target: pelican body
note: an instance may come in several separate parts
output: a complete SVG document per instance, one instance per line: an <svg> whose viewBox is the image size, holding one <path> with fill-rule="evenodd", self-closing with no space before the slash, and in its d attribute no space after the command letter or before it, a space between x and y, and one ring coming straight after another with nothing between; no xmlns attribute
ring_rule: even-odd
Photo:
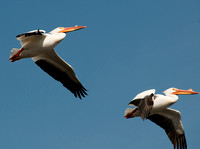
<svg viewBox="0 0 200 149"><path fill-rule="evenodd" d="M130 108L127 108L125 112L125 118L128 119L128 118L141 117L143 120L148 119L155 123L165 130L165 131L168 136L174 147L174 149L187 149L187 143L186 141L184 129L181 120L181 115L179 111L168 108L170 106L179 100L177 95L183 94L182 95L187 94L185 95L199 94L199 92L196 92L191 89L187 90L183 90L174 88L170 88L162 92L166 95L159 94L155 94L155 89L151 89L140 93L134 97L132 101L127 105L136 107L134 109Z"/></svg>
<svg viewBox="0 0 200 149"><path fill-rule="evenodd" d="M85 97L86 94L87 96L86 90L76 76L74 71L72 67L58 56L54 50L55 46L61 42L66 36L66 33L81 29L87 27L85 26L77 26L73 27L69 27L65 28L63 27L59 27L55 29L48 33L47 32L46 34L44 30L35 30L15 36L19 40L22 47L20 49L14 48L11 51L10 58L8 59L12 62L23 59L24 58L32 58L35 63L42 69L56 80L62 82L63 86L70 90L75 96L75 97L79 97L81 100L81 97Z"/></svg>

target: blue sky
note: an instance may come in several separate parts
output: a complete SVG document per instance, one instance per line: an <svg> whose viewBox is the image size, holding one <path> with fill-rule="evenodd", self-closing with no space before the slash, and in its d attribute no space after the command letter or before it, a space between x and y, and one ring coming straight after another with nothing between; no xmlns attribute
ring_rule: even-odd
<svg viewBox="0 0 200 149"><path fill-rule="evenodd" d="M139 118L127 120L123 118L124 111L132 98L141 91L155 88L158 94L170 87L185 89L191 88L196 91L200 91L200 24L200 0L180 1L169 0L165 1L155 0L137 0L117 1L106 0L96 1L92 0L58 1L36 0L32 1L22 0L7 0L0 3L1 30L0 42L1 48L1 77L0 112L0 148L7 149L81 149L130 149L161 148L165 149L174 148L163 130L148 120L143 121ZM76 99L70 92L35 65L31 59L26 59L13 63L8 60L11 48L21 48L15 36L21 33L37 29L43 29L48 32L59 26L67 27L75 25L84 25L88 28L67 34L67 36L55 49L62 58L72 65L79 79L88 91L89 96L82 100ZM200 122L200 96L181 96L178 102L171 107L181 112L187 140L188 148L196 148L199 142Z"/></svg>

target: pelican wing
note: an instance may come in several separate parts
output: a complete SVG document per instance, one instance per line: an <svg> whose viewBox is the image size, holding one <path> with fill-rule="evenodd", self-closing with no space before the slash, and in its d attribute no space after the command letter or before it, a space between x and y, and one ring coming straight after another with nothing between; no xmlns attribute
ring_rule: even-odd
<svg viewBox="0 0 200 149"><path fill-rule="evenodd" d="M181 116L180 112L172 109L166 108L168 109L166 109L162 111L157 114L151 115L148 117L146 118L148 119L160 126L160 127L164 129L170 140L174 146L174 149L187 149L187 144L186 140L183 126L181 120Z"/></svg>
<svg viewBox="0 0 200 149"><path fill-rule="evenodd" d="M153 93L150 95L144 96L146 97L142 100L141 101L138 106L139 113L141 113L141 117L143 120L147 118L150 114L151 111L153 107L154 101L153 102L154 99L153 98L154 94Z"/></svg>
<svg viewBox="0 0 200 149"><path fill-rule="evenodd" d="M29 37L35 35L42 35L46 32L43 30L38 30L40 29L36 30L35 30L24 33L17 35L16 38L21 41L22 40L26 37Z"/></svg>
<svg viewBox="0 0 200 149"><path fill-rule="evenodd" d="M43 30L38 30L40 29L36 30L35 30L24 33L16 36L17 40L19 40L22 46L23 46L30 42L30 41L39 40L44 37L45 37L45 31Z"/></svg>
<svg viewBox="0 0 200 149"><path fill-rule="evenodd" d="M150 89L152 90L148 90L138 94L128 105L133 105L137 107L141 117L143 120L147 118L150 114L151 111L153 107L154 101L154 97L155 89Z"/></svg>
<svg viewBox="0 0 200 149"><path fill-rule="evenodd" d="M34 57L32 58L37 65L52 77L56 80L61 82L63 85L65 87L71 91L75 96L76 98L77 96L81 99L82 95L84 98L86 94L87 95L86 91L87 91L80 82L76 76L74 71L72 67L58 56L54 50L53 49L48 52L48 53Z"/></svg>
<svg viewBox="0 0 200 149"><path fill-rule="evenodd" d="M136 95L128 105L131 106L139 106L137 105L141 102L139 101L142 100L147 96L152 95L150 94L155 94L155 89L149 89L151 90L147 90L140 93Z"/></svg>

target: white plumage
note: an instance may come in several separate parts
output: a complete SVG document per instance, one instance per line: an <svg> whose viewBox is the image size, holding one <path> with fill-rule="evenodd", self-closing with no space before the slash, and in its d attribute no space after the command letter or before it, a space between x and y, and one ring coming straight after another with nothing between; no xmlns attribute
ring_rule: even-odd
<svg viewBox="0 0 200 149"><path fill-rule="evenodd" d="M59 27L53 30L49 33L45 33L45 31L43 30L36 30L21 34L16 37L19 40L22 47L20 49L14 48L11 50L10 59L8 59L12 62L25 58L32 58L35 63L42 69L51 76L58 81L60 81L63 85L65 87L71 91L75 96L75 97L79 97L81 100L81 97L85 97L85 95L87 95L86 91L87 91L80 82L76 76L74 71L72 67L58 56L54 50L54 47L59 43L65 38L67 32L69 32L85 28L85 26L76 26L74 27L69 27L67 28Z"/></svg>
<svg viewBox="0 0 200 149"><path fill-rule="evenodd" d="M181 149L187 149L187 145L186 141L185 134L181 120L181 115L179 111L168 108L170 106L175 103L178 99L177 95L182 94L188 94L186 95L195 94L199 94L199 92L195 92L191 89L187 90L182 90L174 88L170 88L164 91L165 96L160 94L155 94L155 89L148 90L140 93L133 98L133 100L127 105L134 106L136 107L134 109L130 108L127 108L125 112L125 116L124 117L128 119L128 118L141 117L144 121L144 119L148 119L160 126L160 127L164 129L170 140L174 146L174 148Z"/></svg>

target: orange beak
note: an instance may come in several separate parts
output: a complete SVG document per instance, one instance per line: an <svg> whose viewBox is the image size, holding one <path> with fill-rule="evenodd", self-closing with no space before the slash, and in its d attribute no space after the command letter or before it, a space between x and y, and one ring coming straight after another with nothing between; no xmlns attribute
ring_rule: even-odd
<svg viewBox="0 0 200 149"><path fill-rule="evenodd" d="M180 94L183 95L189 95L196 94L200 94L199 92L196 92L191 89L186 90L178 89L173 89L176 91L171 94L180 95Z"/></svg>
<svg viewBox="0 0 200 149"><path fill-rule="evenodd" d="M86 28L86 26L79 26L75 25L77 26L64 28L60 31L58 32L60 33L66 33L74 31L81 29Z"/></svg>

